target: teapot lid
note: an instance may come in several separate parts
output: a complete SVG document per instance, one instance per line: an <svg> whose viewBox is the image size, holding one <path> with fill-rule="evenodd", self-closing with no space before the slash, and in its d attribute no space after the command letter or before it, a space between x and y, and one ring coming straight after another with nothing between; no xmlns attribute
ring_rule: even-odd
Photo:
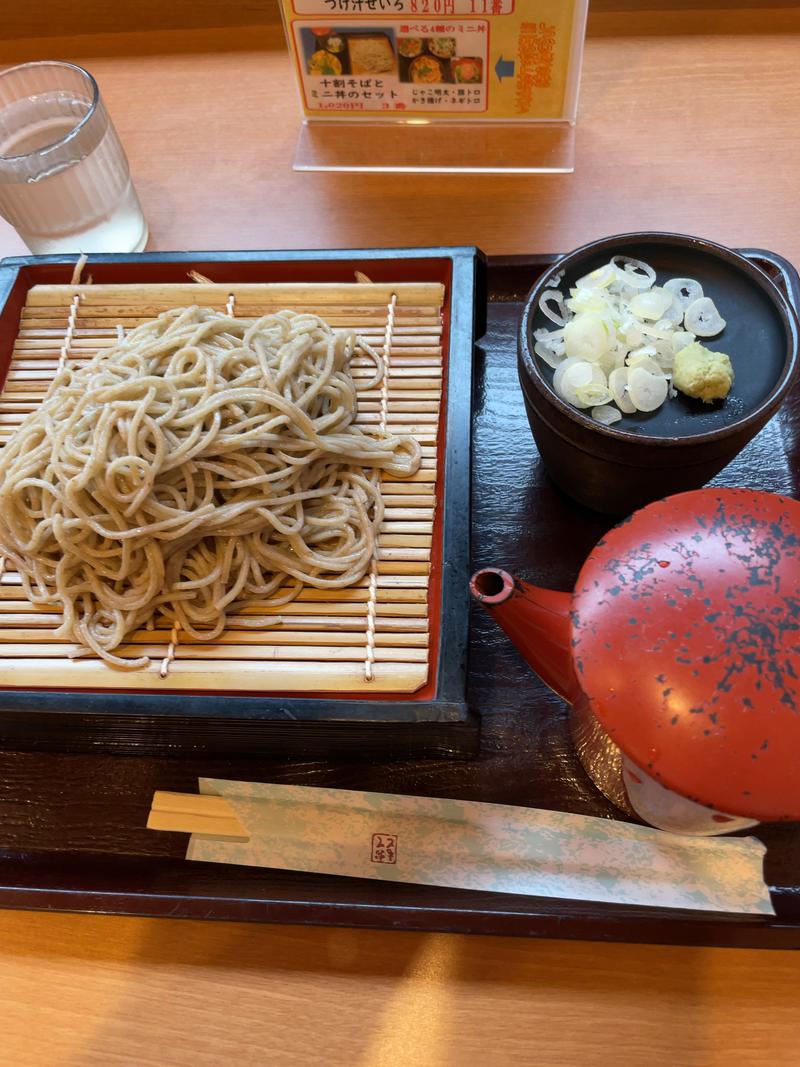
<svg viewBox="0 0 800 1067"><path fill-rule="evenodd" d="M721 811L765 820L800 819L800 502L774 494L736 489L705 489L672 496L643 508L600 540L581 569L574 597L572 621L575 667L594 714L624 754L662 784L688 798Z"/></svg>

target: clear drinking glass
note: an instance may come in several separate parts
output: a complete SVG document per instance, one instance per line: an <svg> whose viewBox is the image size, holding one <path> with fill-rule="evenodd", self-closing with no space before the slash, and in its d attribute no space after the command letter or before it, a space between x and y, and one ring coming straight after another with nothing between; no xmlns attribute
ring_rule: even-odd
<svg viewBox="0 0 800 1067"><path fill-rule="evenodd" d="M149 233L130 176L127 158L102 101L94 78L86 70L67 62L47 61L23 64L0 71L0 214L14 227L33 253L88 252L120 252L142 251Z"/></svg>

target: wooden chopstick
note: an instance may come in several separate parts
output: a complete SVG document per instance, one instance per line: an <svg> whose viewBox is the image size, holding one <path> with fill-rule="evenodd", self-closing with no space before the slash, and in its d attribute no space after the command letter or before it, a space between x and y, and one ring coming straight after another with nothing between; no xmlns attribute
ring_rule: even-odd
<svg viewBox="0 0 800 1067"><path fill-rule="evenodd" d="M147 823L147 829L176 832L196 833L229 839L249 841L249 835L238 819L234 810L224 797L199 794L185 794L166 791L155 791Z"/></svg>

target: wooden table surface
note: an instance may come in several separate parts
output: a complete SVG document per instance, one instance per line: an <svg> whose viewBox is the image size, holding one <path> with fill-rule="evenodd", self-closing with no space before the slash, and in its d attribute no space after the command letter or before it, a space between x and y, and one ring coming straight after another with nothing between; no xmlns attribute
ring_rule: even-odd
<svg viewBox="0 0 800 1067"><path fill-rule="evenodd" d="M792 2L752 12L724 2L711 12L602 11L593 17L586 55L574 176L482 177L293 174L290 167L299 118L280 28L263 3L252 3L259 25L213 28L212 4L197 2L196 28L110 33L107 15L97 34L54 38L24 36L30 15L13 16L0 49L0 64L46 57L76 60L94 71L126 148L152 234L150 249L314 248L451 243L477 244L490 253L559 251L604 234L644 227L700 233L728 244L768 247L800 263L800 152L796 112L800 89L800 13ZM18 1067L105 1065L351 1064L355 1067L468 1064L585 1064L753 1065L796 1062L800 1031L800 955L790 953L635 946L4 912L0 914L0 976L3 992L3 1062ZM0 222L0 256L25 252L15 233Z"/></svg>

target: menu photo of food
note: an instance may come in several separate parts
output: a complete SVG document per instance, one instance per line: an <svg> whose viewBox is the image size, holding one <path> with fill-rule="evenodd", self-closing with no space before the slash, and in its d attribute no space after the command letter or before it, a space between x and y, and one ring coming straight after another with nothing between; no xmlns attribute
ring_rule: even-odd
<svg viewBox="0 0 800 1067"><path fill-rule="evenodd" d="M458 56L458 39L452 36L432 37L409 37L397 37L397 48L399 59L399 77L401 82L420 84L452 83L461 84L479 84L483 82L484 65L481 57Z"/></svg>
<svg viewBox="0 0 800 1067"><path fill-rule="evenodd" d="M373 28L363 30L350 28L340 29L330 26L304 27L300 32L307 75L334 77L342 75L374 75L397 76L398 69L393 30L377 32Z"/></svg>

